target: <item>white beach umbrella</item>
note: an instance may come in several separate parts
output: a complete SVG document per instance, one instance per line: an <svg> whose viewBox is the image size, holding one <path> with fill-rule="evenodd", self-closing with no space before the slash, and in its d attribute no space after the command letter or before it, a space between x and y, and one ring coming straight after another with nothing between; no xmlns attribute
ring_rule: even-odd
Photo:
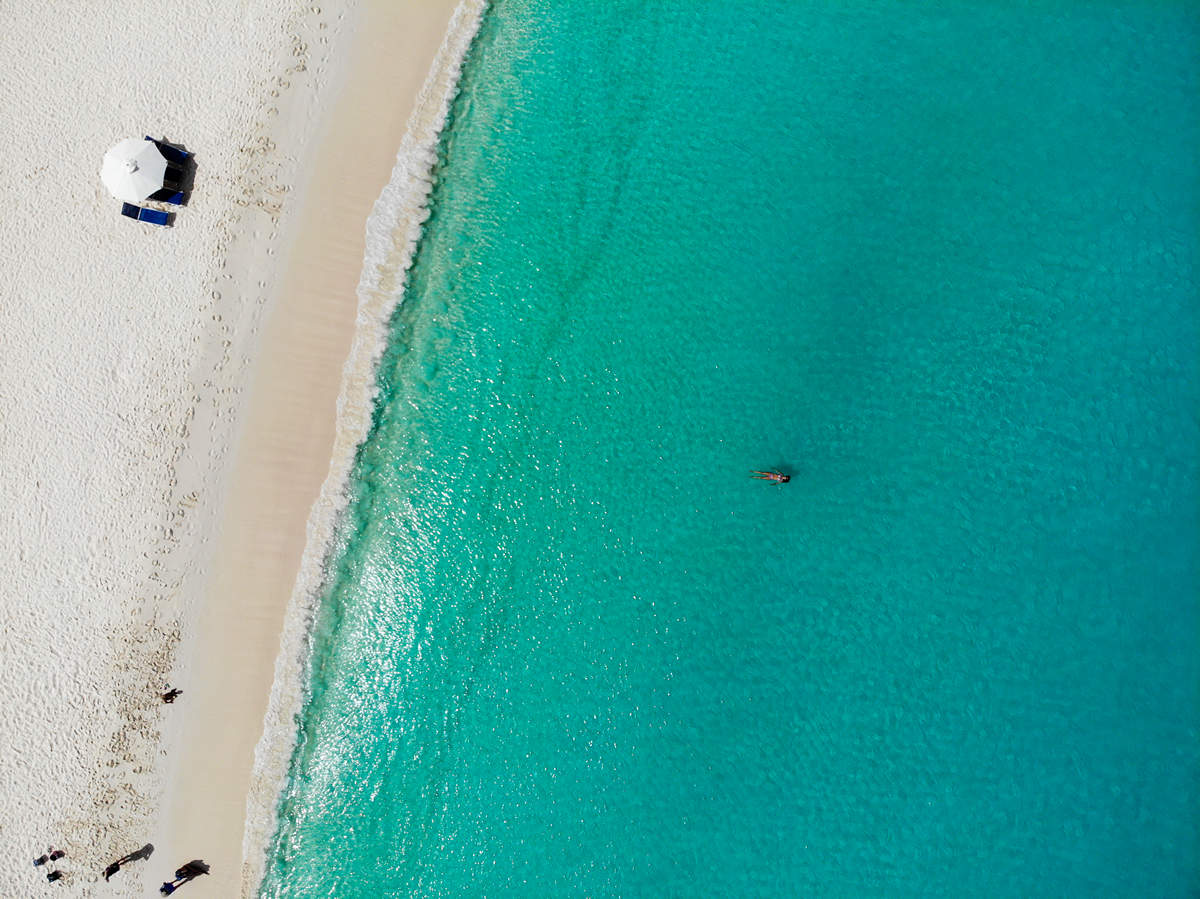
<svg viewBox="0 0 1200 899"><path fill-rule="evenodd" d="M137 203L163 187L167 161L153 141L131 138L123 141L112 148L105 154L100 172L102 181L115 197L124 201Z"/></svg>

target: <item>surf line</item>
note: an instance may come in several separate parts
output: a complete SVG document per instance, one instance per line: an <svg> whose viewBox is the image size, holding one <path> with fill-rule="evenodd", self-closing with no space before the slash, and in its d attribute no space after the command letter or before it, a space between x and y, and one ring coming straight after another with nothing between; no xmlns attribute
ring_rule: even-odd
<svg viewBox="0 0 1200 899"><path fill-rule="evenodd" d="M358 306L354 343L344 368L330 469L308 521L306 543L296 583L285 614L272 687L262 733L257 746L246 807L241 896L257 896L266 871L267 855L277 827L277 805L287 783L307 691L311 627L325 581L325 564L348 501L347 489L356 451L368 435L377 393L375 374L386 345L391 315L400 302L426 220L439 144L461 77L462 67L488 9L488 0L462 0L453 12L447 32L423 86L399 148L391 177L375 204L367 222L364 264L357 290Z"/></svg>

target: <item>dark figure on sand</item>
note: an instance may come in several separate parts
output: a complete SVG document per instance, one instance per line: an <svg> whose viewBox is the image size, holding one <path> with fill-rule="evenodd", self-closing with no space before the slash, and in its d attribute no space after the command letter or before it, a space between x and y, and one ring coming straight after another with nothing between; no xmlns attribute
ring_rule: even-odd
<svg viewBox="0 0 1200 899"><path fill-rule="evenodd" d="M118 872L123 865L133 861L145 859L149 858L154 850L153 845L149 843L139 849L126 855L110 864L104 871L104 877L106 881L114 874Z"/></svg>
<svg viewBox="0 0 1200 899"><path fill-rule="evenodd" d="M784 484L790 482L790 476L777 471L752 471L751 476L752 478L769 481L779 484Z"/></svg>
<svg viewBox="0 0 1200 899"><path fill-rule="evenodd" d="M43 865L50 861L56 861L66 856L65 850L57 850L52 847L48 847L47 853L33 860L33 864L35 867Z"/></svg>
<svg viewBox="0 0 1200 899"><path fill-rule="evenodd" d="M171 882L164 882L160 888L159 892L164 895L170 895L181 885L201 875L209 873L209 865L201 860L193 860L178 868L175 873L175 880Z"/></svg>
<svg viewBox="0 0 1200 899"><path fill-rule="evenodd" d="M161 697L163 702L169 704L173 703L176 697L182 694L183 691L178 689L172 688L162 694Z"/></svg>

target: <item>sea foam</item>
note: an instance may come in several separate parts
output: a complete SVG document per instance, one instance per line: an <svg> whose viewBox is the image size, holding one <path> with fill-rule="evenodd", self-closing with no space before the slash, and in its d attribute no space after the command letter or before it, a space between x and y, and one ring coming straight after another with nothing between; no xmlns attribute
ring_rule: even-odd
<svg viewBox="0 0 1200 899"><path fill-rule="evenodd" d="M337 427L329 472L308 521L305 552L285 617L275 675L248 794L243 849L242 895L256 895L266 868L266 854L277 824L277 801L287 781L306 693L312 621L326 578L325 566L338 522L348 503L348 483L357 450L368 435L377 392L376 371L387 342L392 311L402 302L407 273L412 265L426 219L440 137L458 88L462 66L487 9L487 0L462 0L452 16L447 32L412 113L389 181L374 206L366 226L366 250L357 293L358 306L354 342L344 369L337 409Z"/></svg>

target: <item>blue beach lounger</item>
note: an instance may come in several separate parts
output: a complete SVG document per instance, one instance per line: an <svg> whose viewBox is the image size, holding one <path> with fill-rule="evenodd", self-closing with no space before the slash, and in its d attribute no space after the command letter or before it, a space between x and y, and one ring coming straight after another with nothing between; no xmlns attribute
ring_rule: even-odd
<svg viewBox="0 0 1200 899"><path fill-rule="evenodd" d="M121 213L124 216L160 226L168 226L170 214L162 211L141 207L128 203L123 203Z"/></svg>
<svg viewBox="0 0 1200 899"><path fill-rule="evenodd" d="M138 220L161 226L167 226L169 222L169 213L148 208L141 208L138 215Z"/></svg>
<svg viewBox="0 0 1200 899"><path fill-rule="evenodd" d="M180 163L186 163L190 157L191 153L157 140L147 135L144 140L154 143L166 159L171 162Z"/></svg>

